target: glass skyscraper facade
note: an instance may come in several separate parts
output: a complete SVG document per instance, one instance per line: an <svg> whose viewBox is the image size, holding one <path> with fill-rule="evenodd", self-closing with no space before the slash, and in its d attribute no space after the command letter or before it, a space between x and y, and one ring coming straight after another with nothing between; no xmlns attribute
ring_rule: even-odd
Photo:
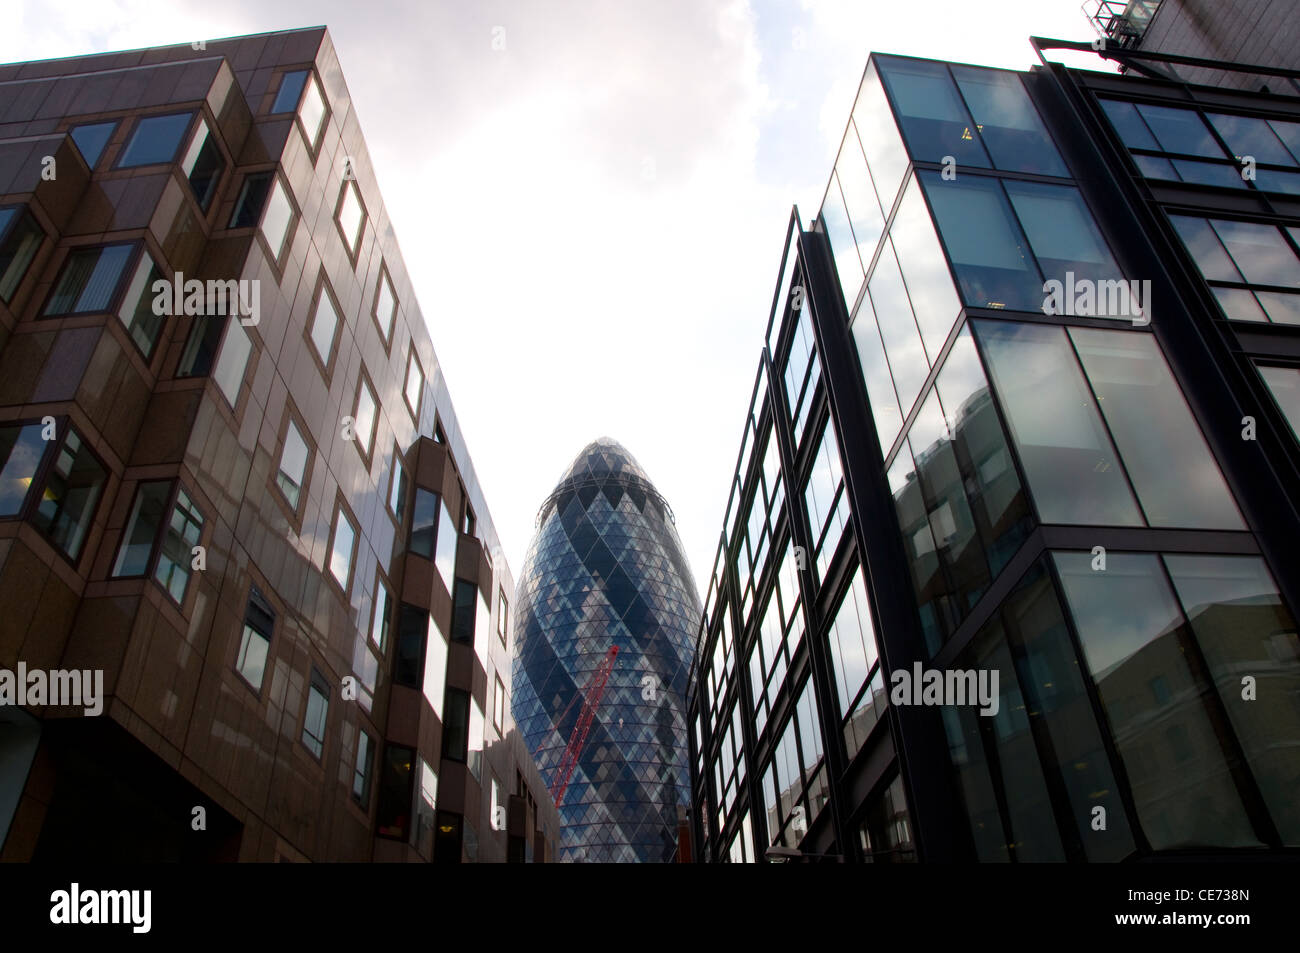
<svg viewBox="0 0 1300 953"><path fill-rule="evenodd" d="M872 54L818 214L806 225L795 209L700 633L691 686L693 825L701 860L751 861L774 845L849 860L1120 860L1170 856L1250 856L1300 847L1300 656L1294 614L1300 587L1293 558L1300 500L1300 89L1295 72L1269 75L1267 91L1200 88L1174 79L1074 70L1049 62L1027 73ZM921 704L891 687L916 669L997 674L996 714L958 703Z"/></svg>
<svg viewBox="0 0 1300 953"><path fill-rule="evenodd" d="M517 589L512 701L515 718L547 784L557 796L562 824L559 859L580 862L668 862L677 852L678 811L689 803L689 774L686 761L685 690L700 610L696 587L675 529L671 509L630 454L614 440L600 439L583 449L540 509L538 530ZM561 793L555 783L570 745L578 758ZM603 681L601 669L616 646L613 667Z"/></svg>

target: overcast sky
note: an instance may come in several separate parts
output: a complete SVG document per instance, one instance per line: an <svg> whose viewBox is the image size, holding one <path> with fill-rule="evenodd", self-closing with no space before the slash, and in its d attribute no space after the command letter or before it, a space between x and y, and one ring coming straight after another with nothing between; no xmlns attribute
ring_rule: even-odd
<svg viewBox="0 0 1300 953"><path fill-rule="evenodd" d="M325 24L330 29L383 193L497 531L518 578L540 504L577 452L596 437L611 436L630 450L671 504L697 581L711 570L792 204L808 222L815 216L869 51L873 50L1023 69L1036 62L1026 37L1093 38L1078 0L936 0L909 4L864 0L364 0L61 0L19 0L0 36L0 62L84 54Z"/></svg>

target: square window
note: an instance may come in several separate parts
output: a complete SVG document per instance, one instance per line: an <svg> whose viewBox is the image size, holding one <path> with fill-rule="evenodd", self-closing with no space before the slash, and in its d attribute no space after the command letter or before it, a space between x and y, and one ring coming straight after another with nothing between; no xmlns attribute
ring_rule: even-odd
<svg viewBox="0 0 1300 953"><path fill-rule="evenodd" d="M118 123L114 121L85 124L73 128L70 132L73 141L85 160L89 168L93 170Z"/></svg>
<svg viewBox="0 0 1300 953"><path fill-rule="evenodd" d="M301 739L305 747L318 759L322 757L326 733L330 693L327 681L319 671L313 667L310 682L303 728Z"/></svg>
<svg viewBox="0 0 1300 953"><path fill-rule="evenodd" d="M56 284L43 312L44 317L102 312L110 310L133 250L131 243L78 248L71 251L64 263Z"/></svg>
<svg viewBox="0 0 1300 953"><path fill-rule="evenodd" d="M309 454L309 447L295 423L291 417L286 431L276 478L277 485L292 509L297 512L305 479Z"/></svg>
<svg viewBox="0 0 1300 953"><path fill-rule="evenodd" d="M423 373L415 352L413 344L408 356L404 393L407 405L418 424L418 422L424 384Z"/></svg>
<svg viewBox="0 0 1300 953"><path fill-rule="evenodd" d="M200 117L189 147L182 162L182 170L187 177L196 200L203 211L208 211L225 167L225 161L220 149L205 120Z"/></svg>
<svg viewBox="0 0 1300 953"><path fill-rule="evenodd" d="M372 451L377 422L377 398L363 370L359 378L354 415L354 438L364 459L369 461Z"/></svg>
<svg viewBox="0 0 1300 953"><path fill-rule="evenodd" d="M75 562L78 558L92 522L96 507L107 481L107 472L74 428L68 427L47 477L31 522L67 557Z"/></svg>
<svg viewBox="0 0 1300 953"><path fill-rule="evenodd" d="M173 162L183 136L189 126L192 116L191 112L158 116L149 116L139 120L118 162L118 169Z"/></svg>
<svg viewBox="0 0 1300 953"><path fill-rule="evenodd" d="M0 209L0 300L8 304L12 299L44 239L44 232L31 213L19 207Z"/></svg>
<svg viewBox="0 0 1300 953"><path fill-rule="evenodd" d="M381 268L380 276L377 288L373 315L380 329L382 337L386 345L390 343L394 319L397 308L397 304L394 292L386 268Z"/></svg>
<svg viewBox="0 0 1300 953"><path fill-rule="evenodd" d="M344 181L336 212L336 223L342 236L350 257L355 258L360 243L365 221L365 213L355 180L349 179Z"/></svg>
<svg viewBox="0 0 1300 953"><path fill-rule="evenodd" d="M0 425L0 518L14 517L20 515L31 493L35 479L47 449L53 443L42 438L43 425L38 422L18 425Z"/></svg>
<svg viewBox="0 0 1300 953"><path fill-rule="evenodd" d="M356 539L356 527L341 504L336 504L336 508L330 553L329 566L330 573L346 594L349 590Z"/></svg>
<svg viewBox="0 0 1300 953"><path fill-rule="evenodd" d="M275 614L267 600L255 586L250 591L235 668L248 684L260 693L263 681L275 619Z"/></svg>

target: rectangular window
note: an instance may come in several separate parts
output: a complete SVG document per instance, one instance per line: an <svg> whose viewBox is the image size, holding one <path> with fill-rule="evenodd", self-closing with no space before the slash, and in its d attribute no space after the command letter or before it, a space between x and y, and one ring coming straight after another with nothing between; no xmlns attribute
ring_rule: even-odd
<svg viewBox="0 0 1300 953"><path fill-rule="evenodd" d="M275 613L260 591L254 586L250 591L235 668L248 684L260 693L264 677L274 625Z"/></svg>
<svg viewBox="0 0 1300 953"><path fill-rule="evenodd" d="M329 564L330 573L346 594L349 590L356 542L356 526L340 503L336 505Z"/></svg>
<svg viewBox="0 0 1300 953"><path fill-rule="evenodd" d="M105 312L112 306L134 246L130 244L116 244L104 246L83 247L72 250L65 261L43 313L44 317Z"/></svg>
<svg viewBox="0 0 1300 953"><path fill-rule="evenodd" d="M22 207L0 208L0 301L10 303L38 250L44 238L44 232L31 213Z"/></svg>
<svg viewBox="0 0 1300 953"><path fill-rule="evenodd" d="M1227 318L1233 320L1300 325L1300 294L1290 290L1300 288L1300 263L1293 243L1300 243L1296 229L1288 229L1286 233L1273 226L1256 223L1172 215L1170 219L1200 271L1210 286ZM1225 287L1219 283L1245 284L1253 287Z"/></svg>
<svg viewBox="0 0 1300 953"><path fill-rule="evenodd" d="M376 835L404 841L411 835L411 811L413 803L413 768L415 753L411 748L389 744L385 750L381 768L376 826Z"/></svg>
<svg viewBox="0 0 1300 953"><path fill-rule="evenodd" d="M389 506L390 511L400 527L403 521L405 509L405 501L408 494L408 479L406 470L402 463L402 456L399 450L395 447L392 457L392 464L390 469Z"/></svg>
<svg viewBox="0 0 1300 953"><path fill-rule="evenodd" d="M0 519L19 516L31 494L37 473L47 449L53 442L42 439L43 425L39 422L19 425L8 424L0 425Z"/></svg>
<svg viewBox="0 0 1300 953"><path fill-rule="evenodd" d="M351 794L355 802L364 810L368 810L369 805L372 774L373 753L375 744L370 735L364 731L359 731L357 747L354 765L353 780Z"/></svg>
<svg viewBox="0 0 1300 953"><path fill-rule="evenodd" d="M418 689L422 688L427 640L430 628L430 619L427 611L402 602L399 608L396 651L394 663L394 682L408 688Z"/></svg>
<svg viewBox="0 0 1300 953"><path fill-rule="evenodd" d="M1158 555L1108 552L1106 572L1093 571L1091 553L1053 553L1087 664L1108 719L1115 744L1124 763L1141 827L1155 851L1189 846L1262 847L1252 827L1234 776L1234 769L1214 691L1197 659L1192 633L1161 568ZM1158 675L1165 679L1169 692L1157 693L1148 688ZM1196 778L1196 784L1169 785L1169 777ZM1176 740L1165 732L1175 726L1184 737Z"/></svg>
<svg viewBox="0 0 1300 953"><path fill-rule="evenodd" d="M951 154L959 166L988 168L990 163L975 124L969 115L945 63L877 56L877 65L893 104L893 113L903 133L909 152L914 158L938 162Z"/></svg>
<svg viewBox="0 0 1300 953"><path fill-rule="evenodd" d="M1167 555L1163 557L1178 597L1208 664L1210 680L1217 690L1284 845L1300 845L1300 805L1295 796L1295 778L1300 775L1300 754L1295 743L1300 733L1300 667L1300 643L1294 618L1286 607L1262 559L1247 556ZM1258 673L1259 685L1269 684L1266 700L1261 690L1259 701L1244 701L1241 681L1243 672ZM1281 703L1283 698L1293 701L1289 706Z"/></svg>
<svg viewBox="0 0 1300 953"><path fill-rule="evenodd" d="M111 575L115 577L139 577L147 573L159 531L162 525L172 485L170 481L155 481L140 484L124 531Z"/></svg>
<svg viewBox="0 0 1300 953"><path fill-rule="evenodd" d="M226 316L220 315L194 316L192 327L177 367L176 378L201 377L209 374L225 328Z"/></svg>
<svg viewBox="0 0 1300 953"><path fill-rule="evenodd" d="M163 532L161 548L153 577L177 604L183 604L192 572L193 548L198 545L202 535L205 519L186 491L182 487L177 492L170 516Z"/></svg>
<svg viewBox="0 0 1300 953"><path fill-rule="evenodd" d="M154 283L162 279L161 271L147 251L142 250L117 315L132 341L147 363L152 357L165 320L165 315L156 313L154 307Z"/></svg>
<svg viewBox="0 0 1300 953"><path fill-rule="evenodd" d="M374 392L363 370L359 376L354 415L354 439L364 459L369 460L372 452L378 417L378 403Z"/></svg>
<svg viewBox="0 0 1300 953"><path fill-rule="evenodd" d="M437 533L436 550L434 556L435 566L445 585L450 591L454 578L455 558L458 540L457 528L444 499L441 503Z"/></svg>
<svg viewBox="0 0 1300 953"><path fill-rule="evenodd" d="M1300 368L1275 366L1257 365L1257 370L1267 385L1273 397L1286 419L1296 439L1300 441Z"/></svg>
<svg viewBox="0 0 1300 953"><path fill-rule="evenodd" d="M304 89L311 72L307 70L295 70L286 72L281 77L281 82L271 109L271 114L282 114L296 111Z"/></svg>
<svg viewBox="0 0 1300 953"><path fill-rule="evenodd" d="M419 792L416 801L416 814L414 838L416 848L426 857L432 857L434 853L435 817L442 818L442 814L436 811L437 776L431 764L419 758Z"/></svg>
<svg viewBox="0 0 1300 953"><path fill-rule="evenodd" d="M397 308L396 298L386 268L382 268L380 274L374 305L373 315L379 327L382 337L386 344L391 340L393 324Z"/></svg>
<svg viewBox="0 0 1300 953"><path fill-rule="evenodd" d="M483 709L477 699L471 698L467 746L467 764L471 773L478 781L482 782L482 760L485 731L485 721Z"/></svg>
<svg viewBox="0 0 1300 953"><path fill-rule="evenodd" d="M107 481L108 473L75 429L69 426L48 473L31 521L62 553L75 562L78 558L92 522L97 504Z"/></svg>
<svg viewBox="0 0 1300 953"><path fill-rule="evenodd" d="M245 178L233 212L229 227L233 229L255 227L258 223L275 173L271 171L248 174Z"/></svg>
<svg viewBox="0 0 1300 953"><path fill-rule="evenodd" d="M502 586L499 590L498 633L503 645L508 645L509 621L508 623L509 606L504 589Z"/></svg>
<svg viewBox="0 0 1300 953"><path fill-rule="evenodd" d="M182 170L187 177L196 201L204 212L208 211L225 167L225 162L215 138L211 133L205 120L200 117L189 147L182 162Z"/></svg>
<svg viewBox="0 0 1300 953"><path fill-rule="evenodd" d="M118 168L126 168L146 165L168 163L174 161L183 136L189 126L192 116L191 112L158 116L148 116L139 120L118 161Z"/></svg>
<svg viewBox="0 0 1300 953"><path fill-rule="evenodd" d="M226 322L226 332L212 377L232 410L237 409L240 393L252 348L252 342L238 317L232 314Z"/></svg>
<svg viewBox="0 0 1300 953"><path fill-rule="evenodd" d="M418 486L415 489L412 519L408 540L408 551L432 560L434 553L436 523L440 505L440 495Z"/></svg>
<svg viewBox="0 0 1300 953"><path fill-rule="evenodd" d="M309 454L309 449L294 420L289 418L276 475L276 484L292 510L297 511L303 486L305 481Z"/></svg>
<svg viewBox="0 0 1300 953"><path fill-rule="evenodd" d="M465 644L473 644L475 628L475 612L477 601L477 584L461 579L455 579L453 594L453 616L450 641Z"/></svg>
<svg viewBox="0 0 1300 953"><path fill-rule="evenodd" d="M350 256L355 256L359 247L365 221L365 214L355 180L348 179L343 184L335 216L336 223Z"/></svg>
<svg viewBox="0 0 1300 953"><path fill-rule="evenodd" d="M293 209L283 182L275 176L270 188L261 224L261 233L271 251L272 258L278 265L283 257L286 247L286 243L291 234L290 226L293 220Z"/></svg>
<svg viewBox="0 0 1300 953"><path fill-rule="evenodd" d="M88 167L93 170L98 162L118 123L117 120L104 122L84 124L74 127L70 132L72 139L85 160Z"/></svg>
<svg viewBox="0 0 1300 953"><path fill-rule="evenodd" d="M381 656L386 653L392 613L392 598L388 587L377 574L374 604L369 637L371 643L377 649Z"/></svg>
<svg viewBox="0 0 1300 953"><path fill-rule="evenodd" d="M1024 87L1021 77L1013 72L952 65L951 70L963 99L970 110L978 134L998 169L1065 177L1069 174Z"/></svg>
<svg viewBox="0 0 1300 953"><path fill-rule="evenodd" d="M310 681L303 729L301 739L305 747L318 759L322 758L326 733L330 692L325 676L313 667Z"/></svg>
<svg viewBox="0 0 1300 953"><path fill-rule="evenodd" d="M339 317L328 288L323 279L311 321L310 339L323 367L329 370L334 350L334 344L339 323Z"/></svg>
<svg viewBox="0 0 1300 953"><path fill-rule="evenodd" d="M407 405L416 421L418 422L424 385L423 373L416 355L413 344L408 355L404 392Z"/></svg>
<svg viewBox="0 0 1300 953"><path fill-rule="evenodd" d="M819 574L823 574L837 547L847 521L847 505L845 501L844 484L838 445L832 420L828 418L808 478L804 493L816 552Z"/></svg>
<svg viewBox="0 0 1300 953"><path fill-rule="evenodd" d="M1086 329L1077 327L1068 329L1079 357L1147 519L1150 526L1242 530L1246 528L1219 469L1152 334Z"/></svg>
<svg viewBox="0 0 1300 953"><path fill-rule="evenodd" d="M462 762L466 761L468 748L470 696L465 691L449 687L446 691L446 716L443 727L443 745L442 756L447 759Z"/></svg>
<svg viewBox="0 0 1300 953"><path fill-rule="evenodd" d="M1063 328L978 320L973 324L1040 516L1044 523L1142 526L1142 519L1092 395Z"/></svg>
<svg viewBox="0 0 1300 953"><path fill-rule="evenodd" d="M499 675L494 675L493 725L500 736L504 737L505 713L505 687Z"/></svg>

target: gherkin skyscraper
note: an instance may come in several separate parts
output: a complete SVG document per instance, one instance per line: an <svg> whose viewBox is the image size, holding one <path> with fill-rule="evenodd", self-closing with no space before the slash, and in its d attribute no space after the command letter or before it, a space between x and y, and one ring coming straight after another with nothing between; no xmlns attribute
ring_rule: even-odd
<svg viewBox="0 0 1300 953"><path fill-rule="evenodd" d="M559 793L562 823L561 860L583 862L668 862L675 855L678 806L690 802L684 695L701 611L694 582L675 529L671 509L630 454L618 442L602 437L581 451L539 511L537 532L517 588L512 710L547 784Z"/></svg>

